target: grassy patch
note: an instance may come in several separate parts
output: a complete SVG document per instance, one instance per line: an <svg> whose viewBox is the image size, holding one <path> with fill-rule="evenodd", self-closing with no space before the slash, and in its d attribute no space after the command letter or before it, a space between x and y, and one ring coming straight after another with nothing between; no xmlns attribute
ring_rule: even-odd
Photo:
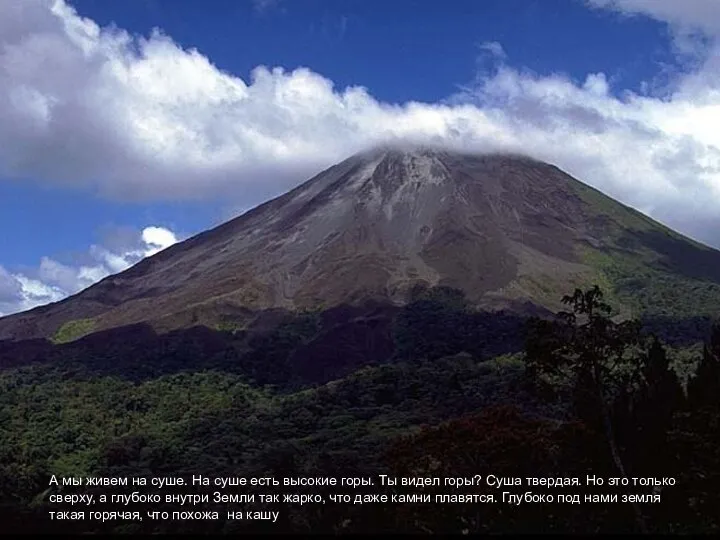
<svg viewBox="0 0 720 540"><path fill-rule="evenodd" d="M215 330L222 332L227 332L233 334L246 329L246 324L234 321L224 320L217 323L214 327Z"/></svg>
<svg viewBox="0 0 720 540"><path fill-rule="evenodd" d="M95 327L95 321L92 319L79 319L66 322L58 329L52 339L53 342L57 344L71 342L91 333Z"/></svg>

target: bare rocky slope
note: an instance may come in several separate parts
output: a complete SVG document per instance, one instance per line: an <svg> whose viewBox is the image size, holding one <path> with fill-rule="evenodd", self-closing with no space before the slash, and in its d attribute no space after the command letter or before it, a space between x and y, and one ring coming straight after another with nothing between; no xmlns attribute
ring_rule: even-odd
<svg viewBox="0 0 720 540"><path fill-rule="evenodd" d="M147 321L160 331L202 324L212 327L243 323L253 312L272 308L311 309L376 300L403 303L413 285L445 285L462 289L473 303L484 309L528 310L532 305L555 311L560 297L575 287L599 282L624 309L668 315L686 291L702 289L708 306L694 306L701 312L713 311L720 296L720 253L697 244L576 180L554 166L514 155L468 155L426 148L382 148L358 154L330 168L291 191L224 224L178 244L63 301L0 319L0 339L53 338L65 340L96 331Z"/></svg>

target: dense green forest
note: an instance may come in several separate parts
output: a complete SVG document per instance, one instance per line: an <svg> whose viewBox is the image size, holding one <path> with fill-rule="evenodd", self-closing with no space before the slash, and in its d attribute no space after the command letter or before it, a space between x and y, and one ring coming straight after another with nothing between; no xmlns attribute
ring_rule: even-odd
<svg viewBox="0 0 720 540"><path fill-rule="evenodd" d="M142 326L95 334L68 344L30 343L0 355L0 519L5 531L146 532L504 532L718 532L720 525L720 425L720 331L709 318L683 322L697 340L681 341L677 321L617 321L598 288L566 296L567 311L553 320L474 311L457 290L418 289L406 307L371 305L301 313L277 313L258 327L195 328L159 336ZM96 477L192 478L201 475L208 478L372 478L374 486L290 486L220 489L216 486L154 487L63 486L61 478ZM489 486L485 481L466 487L382 485L381 474L391 478L528 478L579 478L581 486ZM49 502L56 495L129 493L162 494L161 503L70 505ZM252 505L214 501L214 492L319 495L325 503L263 502L256 496ZM143 520L51 520L48 511L138 511ZM332 503L336 494L431 495L430 502ZM673 486L585 486L587 475L603 478L673 478ZM503 492L578 495L582 504L503 501ZM639 504L584 502L584 497L614 494L658 495ZM218 512L218 520L151 519L146 512ZM278 511L276 520L226 520L227 512L237 510ZM437 503L435 494L494 496L495 503ZM182 506L164 500L167 494L208 494L209 502Z"/></svg>

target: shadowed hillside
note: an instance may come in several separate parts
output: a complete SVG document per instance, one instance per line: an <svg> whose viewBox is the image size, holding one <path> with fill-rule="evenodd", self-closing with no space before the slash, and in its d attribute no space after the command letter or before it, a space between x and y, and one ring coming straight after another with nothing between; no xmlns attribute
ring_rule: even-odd
<svg viewBox="0 0 720 540"><path fill-rule="evenodd" d="M73 509L47 500L50 495L75 492L98 498L109 490L101 486L53 487L52 477L166 477L181 478L330 477L465 477L493 474L504 478L618 476L596 408L579 398L583 378L557 379L553 369L577 358L576 348L623 350L624 375L605 388L620 455L630 475L672 475L674 484L663 491L659 504L642 506L643 527L656 532L717 532L717 483L720 461L712 441L717 425L720 335L716 330L704 353L692 353L687 391L674 401L667 399L678 386L674 365L645 333L634 334L635 323L547 317L523 319L513 314L476 311L459 289L415 289L405 307L371 304L300 313L274 311L260 315L252 327L216 330L198 326L159 335L146 324L102 331L63 345L37 341L10 343L0 358L0 512L5 531L125 533L372 532L637 532L639 521L629 504L436 504L434 497L447 495L448 487L373 486L366 493L390 495L429 494L429 501L380 504L267 504L255 499L253 511L279 511L276 522L225 520L229 505L213 499L219 487L143 488L147 493L162 493L159 504L132 504L126 508L143 513L178 511L178 505L165 501L165 494L209 494L208 502L190 507L192 511L218 512L214 520L50 520L48 512ZM561 493L580 497L607 496L608 487L564 486ZM481 484L451 491L464 496L501 496L497 488ZM331 501L338 487L312 487L312 494ZM86 510L118 511L118 505L96 503ZM130 485L110 490L127 495L139 487ZM546 376L537 366L551 367ZM365 493L345 486L347 493ZM276 493L265 485L261 493Z"/></svg>

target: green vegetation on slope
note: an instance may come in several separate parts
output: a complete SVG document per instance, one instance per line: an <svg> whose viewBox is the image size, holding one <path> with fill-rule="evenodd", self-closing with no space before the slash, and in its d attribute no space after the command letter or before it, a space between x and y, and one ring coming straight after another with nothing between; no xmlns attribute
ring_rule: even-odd
<svg viewBox="0 0 720 540"><path fill-rule="evenodd" d="M720 283L704 280L690 278L659 268L657 257L649 253L627 251L618 249L610 251L588 248L584 248L583 253L584 262L600 270L601 282L612 286L613 296L620 303L631 308L634 316L662 316L689 317L699 315L717 315L720 311Z"/></svg>
<svg viewBox="0 0 720 540"><path fill-rule="evenodd" d="M196 328L164 338L136 331L136 344L124 333L120 342L83 340L55 348L54 357L0 372L0 518L6 531L246 533L251 532L572 532L632 530L634 518L625 505L562 505L452 504L281 505L279 522L225 521L228 505L210 501L189 510L219 512L219 520L48 521L48 495L61 489L49 485L50 476L169 477L281 477L471 476L492 474L506 476L616 476L601 427L580 412L572 398L573 383L544 388L526 367L529 355L568 351L562 332L549 341L553 348L528 344L523 355L513 344L524 335L515 319L474 313L454 291L444 289L419 293L409 305L395 313L389 323L377 315L337 312L288 316L275 328L255 337ZM619 448L634 475L677 476L677 486L663 493L663 503L647 509L658 532L705 532L717 530L715 479L720 468L716 447L711 444L717 424L710 402L672 412L656 456L679 456L650 469L642 442L654 416L641 407L631 423L618 423ZM701 359L703 373L715 374L714 354L720 353L720 331L714 346L703 352L684 349L673 355L676 371L689 375ZM628 366L647 364L643 347L627 348ZM163 500L141 511L187 511ZM396 344L387 357L372 356L388 344ZM614 420L622 420L620 400L613 404ZM695 395L717 396L711 384ZM570 344L577 349L589 340L576 338ZM321 496L338 493L337 487L328 486ZM497 493L497 489L484 486L477 493ZM688 388L703 387L694 377ZM351 357L340 369L333 363ZM97 487L92 493L108 493L107 488ZM677 463L693 463L690 471Z"/></svg>
<svg viewBox="0 0 720 540"><path fill-rule="evenodd" d="M57 330L52 339L54 343L59 344L71 342L91 333L95 327L95 321L92 319L79 319L66 322Z"/></svg>
<svg viewBox="0 0 720 540"><path fill-rule="evenodd" d="M655 229L659 226L668 232L672 232L643 214L609 197L598 190L576 180L572 185L576 192L584 201L596 215L603 215L610 219L616 230L628 229L633 230L651 230Z"/></svg>
<svg viewBox="0 0 720 540"><path fill-rule="evenodd" d="M588 204L589 221L596 235L603 238L604 247L592 247L588 245L581 249L580 256L585 263L598 270L597 281L609 294L612 303L627 306L635 317L716 315L720 314L720 256L714 251L675 232L633 209L622 205L598 191L579 182L573 184L578 194Z"/></svg>
<svg viewBox="0 0 720 540"><path fill-rule="evenodd" d="M185 373L165 376L138 384L112 377L84 380L63 380L45 366L35 366L6 371L0 377L0 486L17 486L9 492L5 487L0 495L0 503L27 506L47 489L49 476L125 476L128 470L138 475L152 475L153 471L163 470L186 476L200 470L217 475L251 476L264 474L268 452L279 445L295 447L302 467L307 467L321 453L359 457L372 469L375 451L394 436L413 432L414 426L438 422L496 403L513 403L523 399L514 386L521 369L517 362L479 363L465 357L410 365L404 363L363 369L344 379L316 388L283 395L248 386L236 375L213 372Z"/></svg>

